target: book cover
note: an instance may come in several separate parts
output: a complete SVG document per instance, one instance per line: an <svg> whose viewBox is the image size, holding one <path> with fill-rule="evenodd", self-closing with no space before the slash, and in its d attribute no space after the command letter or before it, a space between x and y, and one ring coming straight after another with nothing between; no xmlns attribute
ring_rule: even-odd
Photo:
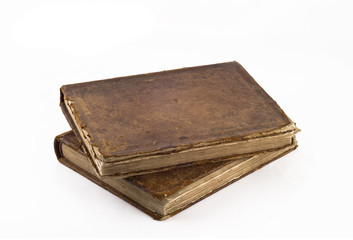
<svg viewBox="0 0 353 240"><path fill-rule="evenodd" d="M280 149L292 144L293 137L297 130L295 125L274 101L237 62L224 63L166 71L69 85L61 87L61 107L68 121L89 157L99 176L115 175L120 176L150 172L156 169L169 168L181 164L206 162L212 160L235 156L244 156L270 150Z"/></svg>
<svg viewBox="0 0 353 240"><path fill-rule="evenodd" d="M54 143L55 150L58 160L63 164L104 188L119 197L128 202L157 220L163 220L184 210L192 205L252 172L295 149L297 146L295 140L292 145L276 151L261 153L251 157L247 157L239 159L229 159L225 161L209 163L190 167L176 168L161 172L129 177L124 179L113 177L99 178L95 173L87 157L81 148L76 138L72 132L67 132L56 137Z"/></svg>

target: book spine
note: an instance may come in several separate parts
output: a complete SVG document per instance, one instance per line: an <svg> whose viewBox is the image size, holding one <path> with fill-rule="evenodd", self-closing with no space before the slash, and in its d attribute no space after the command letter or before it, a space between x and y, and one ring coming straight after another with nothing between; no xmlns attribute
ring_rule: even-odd
<svg viewBox="0 0 353 240"><path fill-rule="evenodd" d="M57 159L59 159L63 157L63 155L61 149L61 139L65 134L66 136L66 133L62 133L64 134L59 135L54 138L54 149Z"/></svg>
<svg viewBox="0 0 353 240"><path fill-rule="evenodd" d="M65 97L63 91L62 93L62 89L60 89L60 106L64 115L67 120L77 139L80 145L87 156L95 172L98 177L101 177L97 168L97 167L94 162L91 155L86 147L80 134L73 120L70 115L66 106L64 102Z"/></svg>

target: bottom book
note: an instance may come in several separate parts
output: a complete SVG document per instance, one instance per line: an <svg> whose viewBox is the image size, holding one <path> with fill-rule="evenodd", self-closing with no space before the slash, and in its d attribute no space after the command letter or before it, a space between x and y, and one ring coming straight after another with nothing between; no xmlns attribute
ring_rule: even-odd
<svg viewBox="0 0 353 240"><path fill-rule="evenodd" d="M111 177L100 178L95 174L94 170L85 154L81 149L72 131L56 136L54 143L55 150L58 160L63 164L133 205L157 220L164 220L184 210L199 201L203 199L252 172L288 153L298 147L294 138L293 144L285 148L274 151L260 153L251 157L234 159L230 158L224 161L171 169L166 171L135 176L122 179Z"/></svg>

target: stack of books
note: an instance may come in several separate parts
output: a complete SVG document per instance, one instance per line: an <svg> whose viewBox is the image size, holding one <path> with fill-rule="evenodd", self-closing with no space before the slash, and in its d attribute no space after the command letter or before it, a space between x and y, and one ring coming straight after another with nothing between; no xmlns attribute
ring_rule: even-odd
<svg viewBox="0 0 353 240"><path fill-rule="evenodd" d="M296 133L299 131L295 124L237 61L217 64L194 67L67 85L61 88L60 106L72 130L56 137L54 143L55 150L58 161L140 209L155 219L162 220L174 215L250 173L297 148Z"/></svg>

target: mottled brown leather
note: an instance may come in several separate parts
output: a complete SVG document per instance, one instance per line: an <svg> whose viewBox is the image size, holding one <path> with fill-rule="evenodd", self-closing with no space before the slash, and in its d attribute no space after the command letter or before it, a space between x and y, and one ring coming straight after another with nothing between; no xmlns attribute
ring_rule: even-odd
<svg viewBox="0 0 353 240"><path fill-rule="evenodd" d="M187 149L201 143L213 143L240 140L245 136L273 130L287 125L291 122L276 103L237 62L225 63L159 72L63 86L61 89L62 99L74 101L75 116L76 120L89 134L92 146L97 146L104 157L119 156L125 156L133 154L150 153L164 149L172 149L176 147ZM61 103L64 112L70 123L71 127L75 130L65 108L65 104Z"/></svg>
<svg viewBox="0 0 353 240"><path fill-rule="evenodd" d="M168 215L162 215L155 213L123 194L119 191L96 176L79 167L63 157L61 151L61 144L64 143L84 155L85 155L72 132L66 132L56 137L54 141L54 147L57 158L63 164L100 186L117 196L131 204L152 217L154 220L164 220L175 215L220 190L273 161L287 154L295 149L294 148L276 157L269 162L268 162L236 179L210 192L197 200L182 208ZM171 191L175 192L177 188L184 187L197 179L202 177L195 174L197 172L203 175L210 173L220 166L214 165L204 164L203 167L204 170L200 171L195 168L186 168L178 170L173 170L169 172L173 175L171 178L165 178L167 172L156 173L143 176L139 176L139 178L131 177L124 180L129 181L140 187L144 190L152 194L156 194L159 199L161 192L170 193ZM167 189L168 187L160 186L164 184L172 189ZM195 173L185 173L188 172L192 172L196 169ZM174 171L179 171L178 174L172 172ZM179 176L178 178L174 178L173 176ZM227 164L225 161L221 164ZM169 183L170 180L174 183Z"/></svg>

